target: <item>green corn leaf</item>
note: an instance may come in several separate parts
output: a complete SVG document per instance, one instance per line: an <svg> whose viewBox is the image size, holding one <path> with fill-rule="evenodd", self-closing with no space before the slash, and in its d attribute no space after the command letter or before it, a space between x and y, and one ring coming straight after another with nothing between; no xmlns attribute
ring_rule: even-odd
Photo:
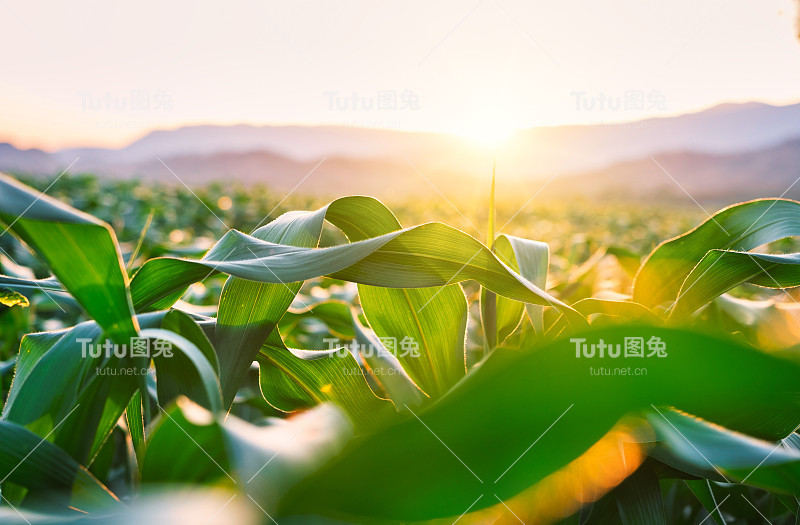
<svg viewBox="0 0 800 525"><path fill-rule="evenodd" d="M573 307L583 315L587 316L596 314L600 314L617 317L630 321L637 321L655 324L660 323L660 318L649 309L640 304L634 302L592 298L586 298L575 303Z"/></svg>
<svg viewBox="0 0 800 525"><path fill-rule="evenodd" d="M257 426L230 416L223 422L210 413L182 398L175 404L162 409L160 419L152 430L142 468L143 483L191 482L235 487L248 495L273 517L279 499L290 487L316 470L342 449L352 437L352 430L348 418L332 405L322 405L286 420L271 419L266 426Z"/></svg>
<svg viewBox="0 0 800 525"><path fill-rule="evenodd" d="M619 516L618 509L615 499L611 494L606 496L591 504L586 510L574 515L566 520L565 525L602 525L613 524L617 525L621 524Z"/></svg>
<svg viewBox="0 0 800 525"><path fill-rule="evenodd" d="M371 385L375 385L383 395L392 401L399 411L406 411L409 406L418 406L424 402L427 395L412 378L403 367L397 357L385 347L375 333L370 329L362 325L357 314L354 310L352 314L354 328L356 335L357 350L354 354L365 373L369 377Z"/></svg>
<svg viewBox="0 0 800 525"><path fill-rule="evenodd" d="M51 509L33 511L23 508L0 507L0 521L5 525L95 525L99 523L119 525L195 525L199 523L206 525L254 525L263 524L264 514L246 498L239 497L230 491L217 488L197 488L189 490L179 488L171 489L165 487L158 493L150 493L138 497L134 506L128 507L121 506L117 510L94 512L88 515L74 510L63 512L55 512Z"/></svg>
<svg viewBox="0 0 800 525"><path fill-rule="evenodd" d="M722 502L726 498L723 496L718 496L714 491L709 480L702 480L686 480L685 483L707 511L712 517L717 525L725 524L726 522L721 513L719 508Z"/></svg>
<svg viewBox="0 0 800 525"><path fill-rule="evenodd" d="M503 343L522 321L525 307L524 303L501 297L482 287L480 297L480 311L485 340L485 350L490 350ZM515 271L519 272L519 267L510 243L501 241L499 237L493 240L492 249L499 259Z"/></svg>
<svg viewBox="0 0 800 525"><path fill-rule="evenodd" d="M621 484L615 492L619 514L623 525L666 525L667 523L662 495L658 477L650 465L645 464Z"/></svg>
<svg viewBox="0 0 800 525"><path fill-rule="evenodd" d="M39 279L29 279L0 275L0 295L3 289L24 297L27 303L37 292L46 294L48 298L56 303L64 310L68 307L72 308L77 306L76 302L61 285L55 278Z"/></svg>
<svg viewBox="0 0 800 525"><path fill-rule="evenodd" d="M377 287L360 284L358 288L361 305L371 328L384 345L397 359L402 367L417 385L432 398L439 397L466 374L465 361L465 341L468 315L466 298L459 284L449 284L435 288L420 288L404 289ZM392 213L386 207L374 211L368 222L371 227L369 235L376 236L400 230L401 226ZM352 240L361 240L360 232L342 223L342 231Z"/></svg>
<svg viewBox="0 0 800 525"><path fill-rule="evenodd" d="M800 254L764 254L730 251L710 250L691 272L682 286L671 313L671 319L682 319L704 305L737 286L744 283L749 283L768 288L788 288L800 286Z"/></svg>
<svg viewBox="0 0 800 525"><path fill-rule="evenodd" d="M230 404L236 390L260 346L286 311L303 280L328 273L314 268L314 264L337 265L337 258L361 259L360 275L367 276L374 273L363 259L375 256L374 250L381 247L386 250L392 246L389 238L403 232L391 212L376 200L363 197L345 197L313 213L290 212L257 232L251 237L232 231L200 261L157 259L145 265L133 280L145 287L143 292L138 284L131 285L138 308L154 304L163 305L160 300L175 297L174 289L182 283L179 266L188 268L184 275L189 280L197 278L196 266L225 271L232 275L221 298L216 337L221 363L221 378L226 404ZM452 285L440 293L436 289L407 291L367 290L367 315L373 317L380 337L417 337L418 342L435 336L432 326L466 323L466 304L458 285ZM463 330L444 333L443 347L427 346L424 350L441 352L441 356L428 356L427 374L429 378L444 377L439 383L428 386L440 394L460 374L462 358L456 356L463 354ZM341 229L353 243L328 249L305 249L259 240L265 239L307 246L316 244L325 219ZM481 244L468 237L478 246L471 257L475 258L483 252L506 279L516 277L515 282L530 300L543 301L544 293L504 266ZM392 299L397 309L388 317L369 305ZM441 287L457 280L458 267L453 267L453 276L435 277L431 284ZM159 273L168 268L179 274L170 276L169 282L160 280ZM286 257L312 257L292 264ZM382 272L390 279L395 278L396 270ZM426 312L426 304L436 300L435 308ZM406 240L398 238L393 241L401 246ZM263 257L263 248L270 249L268 257ZM407 266L411 255L402 257ZM364 279L349 278L356 283ZM420 287L413 281L409 287ZM461 270L470 268L462 263ZM447 230L461 236L456 230ZM298 270L305 274L295 275Z"/></svg>
<svg viewBox="0 0 800 525"><path fill-rule="evenodd" d="M26 279L15 277L0 275L0 287L5 288L23 293L30 293L39 290L56 293L66 293L66 291L55 278L39 279Z"/></svg>
<svg viewBox="0 0 800 525"><path fill-rule="evenodd" d="M359 296L364 313L373 331L383 341L392 341L394 348L389 349L412 380L431 397L439 397L465 374L465 343L467 316L467 306L464 294L459 284L447 284L433 289L420 288L402 289L378 287L358 284ZM371 206L369 215L363 222L369 225L369 230L357 229L337 215L332 221L345 233L351 243L401 230L401 225L387 207Z"/></svg>
<svg viewBox="0 0 800 525"><path fill-rule="evenodd" d="M7 421L0 421L0 480L25 487L38 497L64 508L69 506L84 511L107 509L119 505L116 497L84 468L57 446L17 424Z"/></svg>
<svg viewBox="0 0 800 525"><path fill-rule="evenodd" d="M787 350L798 345L798 328L800 328L800 305L793 302L783 302L781 296L769 300L757 301L733 297L727 294L723 294L712 302L707 312L709 321L717 323L727 331L739 333L755 346L766 351Z"/></svg>
<svg viewBox="0 0 800 525"><path fill-rule="evenodd" d="M125 412L126 422L136 457L140 465L144 451L145 445L145 429L143 403L141 391L137 390L126 408Z"/></svg>
<svg viewBox="0 0 800 525"><path fill-rule="evenodd" d="M588 318L593 315L600 314L614 318L622 322L641 322L656 325L662 323L662 319L645 306L634 302L601 299L595 298L587 298L576 302L572 305L574 309L584 316ZM548 333L557 336L569 325L567 320L564 316L560 316L553 324Z"/></svg>
<svg viewBox="0 0 800 525"><path fill-rule="evenodd" d="M3 411L4 419L14 400L22 391L22 387L28 377L32 372L35 366L41 359L47 350L51 347L68 332L73 329L60 330L62 331L45 332L37 334L29 334L23 337L21 342L19 354L16 361L14 376Z"/></svg>
<svg viewBox="0 0 800 525"><path fill-rule="evenodd" d="M107 333L109 337L119 343L124 343L137 333L128 288L128 281L115 234L106 223L27 187L10 177L0 174L0 220L7 225L7 229L17 235L46 260L54 275L90 315Z"/></svg>
<svg viewBox="0 0 800 525"><path fill-rule="evenodd" d="M140 470L143 484L171 484L186 483L234 486L235 481L231 475L231 464L224 450L224 440L222 432L212 414L184 398L180 398L168 406L159 406L158 417L151 428Z"/></svg>
<svg viewBox="0 0 800 525"><path fill-rule="evenodd" d="M380 288L360 285L359 295L364 312L370 325L385 347L396 357L400 364L417 385L432 398L440 397L465 375L465 342L467 322L467 302L463 291L459 285L449 285L441 288L399 289Z"/></svg>
<svg viewBox="0 0 800 525"><path fill-rule="evenodd" d="M209 318L193 317L186 313L178 310L171 310L154 315L147 316L157 322L160 322L159 328L173 332L185 338L195 345L210 366L215 376L219 376L220 365L214 347L203 329L202 323L212 321Z"/></svg>
<svg viewBox="0 0 800 525"><path fill-rule="evenodd" d="M301 282L281 282L269 283L230 277L226 283L220 299L215 336L216 347L221 363L221 383L226 407L230 406L237 390L266 338L274 329L300 290ZM317 246L323 225L324 213L290 212L254 232L253 237L265 241L307 247ZM269 268L264 265L263 270L269 273Z"/></svg>
<svg viewBox="0 0 800 525"><path fill-rule="evenodd" d="M136 381L132 375L97 375L100 369L109 370L116 369L120 364L116 358L107 359L102 353L92 356L88 345L98 345L103 340L101 328L92 320L63 331L28 335L23 340L15 374L3 412L3 419L15 422L42 436L53 433L55 443L77 460L88 465L116 423L136 389Z"/></svg>
<svg viewBox="0 0 800 525"><path fill-rule="evenodd" d="M23 340L18 361L17 368L8 398L4 407L3 418L26 426L38 422L43 424L40 430L45 434L74 408L75 400L79 395L81 388L95 367L101 366L102 357L93 357L87 352L86 357L82 355L83 343L90 344L97 342L102 334L101 329L95 322L84 322L71 329L58 332L28 335Z"/></svg>
<svg viewBox="0 0 800 525"><path fill-rule="evenodd" d="M615 257L628 276L635 277L641 265L641 258L639 254L620 246L610 246L606 249L606 253Z"/></svg>
<svg viewBox="0 0 800 525"><path fill-rule="evenodd" d="M29 306L30 304L26 296L7 288L0 288L0 304L8 307L19 306L24 308Z"/></svg>
<svg viewBox="0 0 800 525"><path fill-rule="evenodd" d="M15 374L3 412L3 418L25 426L37 434L46 435L52 431L55 442L76 459L88 463L96 454L130 402L138 387L137 376L130 374L131 368L141 366L129 360L124 362L114 357L108 359L98 345L104 340L101 328L92 320L67 330L30 334L23 339ZM182 354L177 354L167 363L162 385L170 384L171 391L191 395L201 401L208 399L208 391L213 391L216 380L216 361L210 344L197 326L181 312L160 312L138 316L137 323L146 329L159 329L166 327L179 331L186 336L175 340L182 343L183 338L194 341L197 352L188 347L192 357L183 359ZM88 350L90 344L97 345L98 354L93 356ZM199 363L202 374L197 376L195 362ZM168 366L179 365L177 370ZM100 368L106 372L99 374Z"/></svg>
<svg viewBox="0 0 800 525"><path fill-rule="evenodd" d="M136 377L131 375L105 375L94 378L82 389L78 398L74 400L75 406L74 410L56 430L54 442L82 464L91 465L114 429L137 388ZM110 367L116 366L110 363Z"/></svg>
<svg viewBox="0 0 800 525"><path fill-rule="evenodd" d="M655 430L659 446L650 453L667 464L690 473L722 482L745 483L772 491L800 496L800 453L790 444L760 440L717 426L687 415L667 410L661 410L648 415L648 421Z"/></svg>
<svg viewBox="0 0 800 525"><path fill-rule="evenodd" d="M271 283L230 277L221 296L216 332L217 349L221 360L221 379L226 405L230 405L238 387L261 346L285 313L300 289L302 279L295 282L283 280L264 262L260 270L272 275ZM308 248L313 248L318 244L325 219L337 226L352 240L360 240L399 229L399 225L389 210L376 200L363 197L346 197L337 200L315 212L289 212L253 233L253 237L263 241Z"/></svg>
<svg viewBox="0 0 800 525"><path fill-rule="evenodd" d="M53 434L54 442L81 463L88 462L96 453L117 421L136 388L135 380L131 376L97 375L97 369L117 367L115 360L88 353L88 344L99 344L103 332L96 322L89 321L66 330L27 335L23 340L12 385L3 410L3 419L17 423L42 436ZM84 357L84 344L87 352Z"/></svg>
<svg viewBox="0 0 800 525"><path fill-rule="evenodd" d="M274 330L257 357L260 368L260 382L262 393L267 401L278 410L290 412L311 407L326 402L331 402L339 406L350 418L357 429L374 428L396 411L389 401L378 398L369 387L358 363L346 348L338 348L330 350L299 350L286 348L278 332Z"/></svg>
<svg viewBox="0 0 800 525"><path fill-rule="evenodd" d="M154 358L158 372L165 372L159 378L159 399L170 400L180 393L186 393L214 412L222 410L222 401L219 383L215 368L209 360L208 352L204 352L192 341L182 335L166 329L146 329L141 331L141 336L171 343L171 348L178 351L168 355L162 355ZM200 339L199 346L210 345L202 332L193 334Z"/></svg>
<svg viewBox="0 0 800 525"><path fill-rule="evenodd" d="M650 255L640 269L635 280L633 300L650 308L676 299L686 278L710 250L720 250L749 251L761 245L786 237L800 235L800 202L782 199L762 199L734 205L719 212L691 231L659 245Z"/></svg>
<svg viewBox="0 0 800 525"><path fill-rule="evenodd" d="M499 331L501 327L500 322L506 323L518 313L521 318L521 312L516 312L513 307L502 313L504 317L500 317L501 312L498 311L497 296L494 292L481 287L480 302L481 321L484 335L484 354L489 353L497 347L498 343L503 341L506 337L500 337ZM489 198L487 244L493 253L497 253L496 240L496 205L495 200L496 162L493 162L491 189ZM516 327L517 321L512 328Z"/></svg>
<svg viewBox="0 0 800 525"><path fill-rule="evenodd" d="M63 423L54 440L79 461L87 460L106 437L94 434L100 421L111 419L115 422L119 415L106 410L117 401L103 402L104 397L111 395L116 400L132 395L128 379L115 380L107 378L83 384L98 365L97 359L75 359L75 336L82 335L96 341L101 327L107 336L119 344L125 344L138 333L128 290L128 281L114 232L107 224L23 185L10 177L0 174L0 220L16 235L45 259L56 278L98 324L99 328L80 328L93 333L71 332L47 351L48 356L37 355L30 367L35 367L37 371L15 376L16 391L4 405L4 418L15 421L43 434ZM55 288L57 283L50 280L12 283L20 287ZM23 381L29 394L22 402L17 397ZM99 410L86 402L86 396L91 396L94 404L99 399L104 406ZM79 439L89 433L90 439Z"/></svg>
<svg viewBox="0 0 800 525"><path fill-rule="evenodd" d="M219 379L219 366L216 351L201 327L184 312L173 310L161 315L159 328L175 334L183 346L178 345L177 352L171 352L170 356L156 354L151 344L151 353L156 370L158 399L160 404L165 405L181 394L212 410L217 410L220 392ZM143 329L140 336L148 337Z"/></svg>
<svg viewBox="0 0 800 525"><path fill-rule="evenodd" d="M297 329L301 330L300 325L307 320L317 320L324 323L328 333L343 341L352 340L355 336L350 309L350 304L339 300L324 300L309 305L300 309L289 308L279 323L280 334L291 334Z"/></svg>
<svg viewBox="0 0 800 525"><path fill-rule="evenodd" d="M271 515L275 515L279 499L293 486L328 462L352 439L353 431L349 419L331 404L324 404L286 420L270 419L267 425L258 427L234 417L228 418L221 426L225 441L225 451L233 466L233 475L258 504Z"/></svg>
<svg viewBox="0 0 800 525"><path fill-rule="evenodd" d="M201 260L162 258L150 260L141 268L132 281L131 290L137 310L158 306L180 296L188 285L202 279L212 270L223 272L245 279L276 284L298 282L323 275L367 285L395 288L413 288L436 287L472 279L501 295L517 300L546 306L551 305L569 314L572 321L581 324L583 318L566 305L540 289L502 263L484 245L460 231L439 223L431 223L340 246L318 249L301 248L265 242L237 231L228 232Z"/></svg>
<svg viewBox="0 0 800 525"><path fill-rule="evenodd" d="M545 243L503 234L497 237L495 244L495 248L501 260L507 264L540 289L546 289L549 263L549 246ZM516 327L522 319L522 312L517 313L523 304L503 297L498 297L498 325L499 335L498 340L502 342ZM542 335L544 331L543 306L527 303L525 307L536 334ZM516 318L518 323L513 323Z"/></svg>
<svg viewBox="0 0 800 525"><path fill-rule="evenodd" d="M624 326L587 332L586 338L622 343L623 338L660 336L669 350L668 358L649 358L647 377L621 376L612 378L589 374L588 367L600 363L576 356L573 342L560 341L532 352L498 352L442 400L398 424L356 441L341 456L293 490L283 503L285 512L331 512L385 519L411 520L458 516L487 489L505 501L573 461L610 430L623 415L657 406L673 406L736 430L760 437L783 438L798 424L800 365L742 346L733 341L668 328ZM619 357L617 367L642 366L642 358ZM357 481L381 477L382 484L371 487ZM472 510L492 504L490 498L481 498ZM726 374L714 374L724 361ZM481 414L481 425L475 425L475 414ZM518 413L518 406L526 406L524 414Z"/></svg>

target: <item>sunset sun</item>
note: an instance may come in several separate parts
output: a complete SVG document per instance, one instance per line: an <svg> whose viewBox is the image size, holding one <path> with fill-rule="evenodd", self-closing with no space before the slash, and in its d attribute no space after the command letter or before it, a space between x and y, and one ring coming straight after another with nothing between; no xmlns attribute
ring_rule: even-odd
<svg viewBox="0 0 800 525"><path fill-rule="evenodd" d="M509 140L518 129L509 122L498 119L488 119L486 120L466 127L458 133L474 144L484 148L497 148L501 146Z"/></svg>

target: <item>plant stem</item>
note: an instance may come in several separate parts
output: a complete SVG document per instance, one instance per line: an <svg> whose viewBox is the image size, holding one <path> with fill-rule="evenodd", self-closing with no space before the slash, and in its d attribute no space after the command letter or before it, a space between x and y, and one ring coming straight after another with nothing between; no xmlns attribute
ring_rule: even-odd
<svg viewBox="0 0 800 525"><path fill-rule="evenodd" d="M485 289L483 294L482 315L485 338L485 342L484 355L488 355L497 345L497 302L495 293ZM487 244L494 253L495 250L495 220L496 216L495 197L496 159L493 162L492 178L490 195Z"/></svg>

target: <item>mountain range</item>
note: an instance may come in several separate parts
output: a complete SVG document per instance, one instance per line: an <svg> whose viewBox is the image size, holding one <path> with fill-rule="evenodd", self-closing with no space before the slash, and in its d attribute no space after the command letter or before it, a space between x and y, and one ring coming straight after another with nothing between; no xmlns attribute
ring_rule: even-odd
<svg viewBox="0 0 800 525"><path fill-rule="evenodd" d="M543 127L520 131L494 152L453 135L332 126L298 126L206 125L154 131L122 148L80 148L48 152L36 149L19 149L10 144L0 142L0 171L53 176L77 160L70 172L90 172L106 177L134 177L196 186L214 180L267 184L279 191L311 192L324 195L364 193L382 196L431 194L482 190L496 155L499 178L533 188L548 185L544 193L553 196L581 194L597 198L641 198L689 193L695 198L720 199L781 195L800 175L800 104L778 106L752 102L741 104L725 104L696 113L624 123L577 126Z"/></svg>

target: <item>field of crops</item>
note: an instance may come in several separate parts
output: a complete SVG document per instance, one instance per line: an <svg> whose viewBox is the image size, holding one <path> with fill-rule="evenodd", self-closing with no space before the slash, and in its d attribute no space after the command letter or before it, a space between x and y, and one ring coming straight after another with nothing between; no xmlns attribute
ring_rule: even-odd
<svg viewBox="0 0 800 525"><path fill-rule="evenodd" d="M330 199L276 195L267 189L216 184L200 188L75 176L47 179L0 177L0 376L3 406L0 428L1 523L339 523L788 524L800 521L800 361L800 312L792 288L800 285L800 203L773 198L741 203L709 215L696 206L544 201L451 202L437 197L384 203L364 195Z"/></svg>

